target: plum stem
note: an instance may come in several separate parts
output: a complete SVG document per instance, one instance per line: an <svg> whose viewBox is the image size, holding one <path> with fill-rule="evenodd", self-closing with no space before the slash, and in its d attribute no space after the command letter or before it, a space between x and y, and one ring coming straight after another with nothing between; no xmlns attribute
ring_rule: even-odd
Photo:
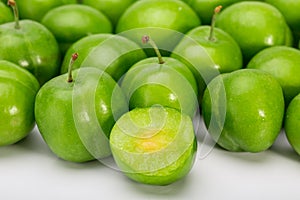
<svg viewBox="0 0 300 200"><path fill-rule="evenodd" d="M70 60L68 68L68 77L67 82L71 83L72 81L73 83L72 71L73 65L75 61L76 61L78 57L78 53L73 53Z"/></svg>
<svg viewBox="0 0 300 200"><path fill-rule="evenodd" d="M217 6L214 10L214 13L212 17L212 19L209 38L210 41L214 41L215 40L214 35L214 31L216 19L217 16L220 12L222 8L222 6L221 5Z"/></svg>
<svg viewBox="0 0 300 200"><path fill-rule="evenodd" d="M19 14L16 2L14 1L16 0L8 0L7 2L7 6L8 4L11 8L12 7L14 15L15 23L15 27L16 29L20 29L21 28L19 22Z"/></svg>
<svg viewBox="0 0 300 200"><path fill-rule="evenodd" d="M162 58L161 54L156 44L148 35L145 35L142 37L142 41L144 44L149 43L153 48L158 58L159 62L159 64L163 64L165 63L163 59Z"/></svg>

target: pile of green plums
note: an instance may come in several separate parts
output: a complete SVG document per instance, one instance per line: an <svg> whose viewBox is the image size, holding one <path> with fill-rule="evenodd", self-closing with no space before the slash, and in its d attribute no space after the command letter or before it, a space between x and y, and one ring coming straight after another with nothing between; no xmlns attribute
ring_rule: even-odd
<svg viewBox="0 0 300 200"><path fill-rule="evenodd" d="M39 131L51 151L60 159L71 162L85 162L96 160L108 165L105 160L111 156L120 170L129 178L140 183L158 185L168 185L185 177L191 170L195 162L198 145L197 137L198 131L194 123L198 123L202 116L210 137L224 150L238 152L261 152L270 149L283 127L288 140L296 153L300 154L300 52L299 47L300 29L299 16L300 1L284 0L229 0L225 2L221 0L212 1L202 0L142 0L80 0L1 0L0 6L0 146L10 145L18 142L27 136L36 124Z"/></svg>

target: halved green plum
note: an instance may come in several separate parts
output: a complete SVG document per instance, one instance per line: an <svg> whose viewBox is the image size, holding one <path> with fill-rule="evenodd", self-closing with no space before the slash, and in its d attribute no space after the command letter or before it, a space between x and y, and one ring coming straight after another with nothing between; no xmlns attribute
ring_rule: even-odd
<svg viewBox="0 0 300 200"><path fill-rule="evenodd" d="M192 122L190 117L174 109L161 107L137 108L125 114L117 121L112 130L110 137L110 144L113 156L118 166L123 173L131 179L144 184L161 185L165 185L170 184L186 176L191 170L194 163L197 148L197 144Z"/></svg>

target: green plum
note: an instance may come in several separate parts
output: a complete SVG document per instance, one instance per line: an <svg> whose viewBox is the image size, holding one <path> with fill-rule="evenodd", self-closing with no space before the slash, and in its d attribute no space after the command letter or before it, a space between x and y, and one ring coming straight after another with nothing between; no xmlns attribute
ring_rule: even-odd
<svg viewBox="0 0 300 200"><path fill-rule="evenodd" d="M270 4L274 6L279 9L285 18L289 26L294 34L295 42L297 43L294 45L297 45L298 40L299 42L300 34L300 23L299 25L300 17L299 13L300 7L300 1L290 0L264 0L265 2Z"/></svg>
<svg viewBox="0 0 300 200"><path fill-rule="evenodd" d="M159 185L168 185L182 178L188 174L194 163L197 144L192 122L189 116L185 115L174 109L159 107L152 107L148 108L137 108L123 115L116 123L113 128L111 133L110 144L114 158L121 171L131 179L144 184Z"/></svg>
<svg viewBox="0 0 300 200"><path fill-rule="evenodd" d="M115 27L120 17L130 5L134 3L134 2L138 0L96 0L94 0L82 0L82 3L93 7L104 13L110 20Z"/></svg>
<svg viewBox="0 0 300 200"><path fill-rule="evenodd" d="M47 12L53 8L61 6L67 4L75 4L78 2L75 0L17 0L17 2L19 6L20 14L20 18L25 19L31 19L36 21L40 21Z"/></svg>
<svg viewBox="0 0 300 200"><path fill-rule="evenodd" d="M167 0L163 1L159 0L144 0L142 1L138 1L131 5L123 14L118 22L116 32L118 33L132 29L139 28L154 27L172 29L184 33L197 26L201 23L195 12L185 3L181 1L177 0Z"/></svg>
<svg viewBox="0 0 300 200"><path fill-rule="evenodd" d="M216 26L222 29L230 34L237 42L240 46L244 57L244 62L246 63L257 53L264 48L272 46L281 45L291 46L293 42L292 37L291 31L286 22L283 16L277 8L269 4L262 2L246 1L233 4L222 11L219 15L216 21Z"/></svg>
<svg viewBox="0 0 300 200"><path fill-rule="evenodd" d="M126 99L120 88L114 80L108 74L98 68L87 67L76 69L73 73L70 66L68 73L56 77L47 82L39 91L36 97L35 110L36 122L39 130L45 141L54 154L65 160L75 162L84 162L96 159L101 159L111 155L109 144L109 138L110 132L116 120L124 113L128 110ZM74 63L77 54L73 53L71 63Z"/></svg>
<svg viewBox="0 0 300 200"><path fill-rule="evenodd" d="M285 99L286 105L288 105L291 100L300 92L300 50L291 47L281 46L274 46L263 50L254 56L250 61L247 66L247 68L259 69L267 72L273 75L279 82L282 87Z"/></svg>
<svg viewBox="0 0 300 200"><path fill-rule="evenodd" d="M196 111L198 102L197 101L197 94L198 90L195 78L192 73L188 68L188 67L181 62L173 58L167 57L161 57L160 53L154 43L149 36L144 36L143 39L145 43L149 42L153 45L158 57L148 58L140 61L131 67L125 75L121 83L121 87L125 93L128 100L130 109L138 107L150 107L154 105L160 105L177 109L190 116L193 117Z"/></svg>
<svg viewBox="0 0 300 200"><path fill-rule="evenodd" d="M61 73L66 73L68 69L69 59L73 52L77 52L80 56L74 64L73 68L75 69L83 66L96 67L105 71L113 77L117 81L125 74L130 67L138 61L146 58L146 55L142 49L137 44L130 40L124 37L116 35L108 34L96 34L89 36L87 36L74 43L68 50L63 61L61 69Z"/></svg>
<svg viewBox="0 0 300 200"><path fill-rule="evenodd" d="M183 62L188 66L195 76L198 83L199 94L201 97L206 86L209 82L213 78L221 73L230 72L242 68L243 62L241 50L239 46L235 40L227 33L221 29L214 27L214 19L211 26L200 26L195 28L188 32L175 48L171 56L176 58ZM216 7L214 18L218 12L220 12L221 7Z"/></svg>
<svg viewBox="0 0 300 200"><path fill-rule="evenodd" d="M75 42L83 37L93 34L100 33L112 33L112 25L108 18L102 13L96 9L86 5L65 5L58 7L54 8L47 12L41 21L55 36L60 46L61 52L64 54L71 45Z"/></svg>
<svg viewBox="0 0 300 200"><path fill-rule="evenodd" d="M59 73L61 57L58 45L53 35L46 27L39 23L31 20L19 20L16 15L15 22L11 22L0 25L0 42L1 46L0 51L0 59L9 61L13 62L30 71L38 80L41 85L55 76L57 76ZM17 9L14 0L9 0L15 12L16 13Z"/></svg>
<svg viewBox="0 0 300 200"><path fill-rule="evenodd" d="M38 92L40 86L36 78L30 73L26 70L15 64L11 62L3 60L0 60L0 108L1 112L0 123L0 146L9 145L17 142L26 137L33 128L35 123L34 112L34 105L36 93Z"/></svg>
<svg viewBox="0 0 300 200"><path fill-rule="evenodd" d="M13 13L12 13L10 8L5 5L4 3L0 2L0 24L3 24L4 23L13 21L14 19Z"/></svg>
<svg viewBox="0 0 300 200"><path fill-rule="evenodd" d="M183 35L185 33L191 29L199 26L201 22L197 15L185 2L178 0L142 0L134 3L123 13L118 22L116 29L116 33L120 33L131 39L137 43L141 45L140 39L144 34L150 35L157 44L159 48L167 51L171 51L178 42ZM153 53L147 53L153 57ZM163 52L165 55L168 55Z"/></svg>
<svg viewBox="0 0 300 200"><path fill-rule="evenodd" d="M294 97L288 106L285 117L284 126L285 132L288 140L291 145L296 152L300 155L300 136L299 132L300 128L300 94L299 94L295 97Z"/></svg>
<svg viewBox="0 0 300 200"><path fill-rule="evenodd" d="M202 23L206 25L211 24L211 21L215 7L222 5L224 8L230 5L242 1L240 0L210 0L212 1L204 0L190 0L188 3L196 12L200 18Z"/></svg>
<svg viewBox="0 0 300 200"><path fill-rule="evenodd" d="M173 58L163 57L165 63L159 64L156 57L142 60L131 67L124 77L122 81L121 87L125 93L129 101L130 110L137 107L150 107L157 104L168 107L174 108L180 110L191 117L193 117L196 111L198 102L197 101L197 97L198 91L195 79L192 73L188 68L188 67L181 62Z"/></svg>
<svg viewBox="0 0 300 200"><path fill-rule="evenodd" d="M264 0L265 2L270 4L276 7L282 13L286 20L289 26L294 30L300 31L300 23L299 25L300 17L299 13L300 7L300 1L290 0Z"/></svg>
<svg viewBox="0 0 300 200"><path fill-rule="evenodd" d="M255 69L242 69L230 73L219 75L210 82L204 93L202 105L202 112L205 123L209 130L209 132L213 139L223 148L230 151L260 152L269 148L274 142L281 130L285 107L283 93L280 85L276 79L266 72Z"/></svg>
<svg viewBox="0 0 300 200"><path fill-rule="evenodd" d="M243 1L264 1L262 0L191 0L189 1L187 0L188 4L194 9L200 18L202 23L206 25L211 24L211 20L215 7L219 6L220 5L224 7L225 8L235 3Z"/></svg>

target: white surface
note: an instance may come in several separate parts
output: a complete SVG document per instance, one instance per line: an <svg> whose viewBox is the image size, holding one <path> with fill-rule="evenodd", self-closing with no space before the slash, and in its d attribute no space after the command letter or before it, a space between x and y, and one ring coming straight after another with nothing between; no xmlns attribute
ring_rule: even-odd
<svg viewBox="0 0 300 200"><path fill-rule="evenodd" d="M192 170L188 176L182 180L168 186L149 186L133 182L117 171L103 165L98 161L81 164L67 162L59 159L49 150L36 129L25 139L14 145L0 148L0 200L28 199L33 200L37 199L50 200L70 199L74 200L81 199L87 200L114 199L138 200L149 199L212 200L216 199L247 200L262 199L267 200L300 199L300 167L299 156L295 154L287 142L285 136L281 134L272 148L264 152L255 154L245 153L231 153L216 147L204 158L199 154Z"/></svg>

